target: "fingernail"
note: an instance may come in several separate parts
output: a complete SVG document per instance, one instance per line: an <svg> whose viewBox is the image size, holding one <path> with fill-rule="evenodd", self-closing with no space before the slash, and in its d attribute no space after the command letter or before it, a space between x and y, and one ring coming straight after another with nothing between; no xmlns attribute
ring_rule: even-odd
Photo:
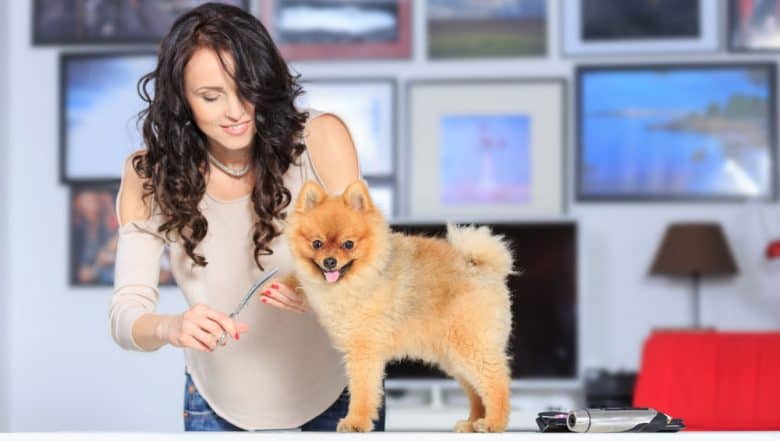
<svg viewBox="0 0 780 441"><path fill-rule="evenodd" d="M265 298L263 298L261 299L263 303L267 303L267 299Z"/></svg>
<svg viewBox="0 0 780 441"><path fill-rule="evenodd" d="M278 289L279 285L278 287L278 284L275 283L271 285L272 288L277 289Z"/></svg>
<svg viewBox="0 0 780 441"><path fill-rule="evenodd" d="M235 339L238 340L240 337L238 331L235 335Z"/></svg>
<svg viewBox="0 0 780 441"><path fill-rule="evenodd" d="M267 290L263 292L263 295L270 295L270 291Z"/></svg>

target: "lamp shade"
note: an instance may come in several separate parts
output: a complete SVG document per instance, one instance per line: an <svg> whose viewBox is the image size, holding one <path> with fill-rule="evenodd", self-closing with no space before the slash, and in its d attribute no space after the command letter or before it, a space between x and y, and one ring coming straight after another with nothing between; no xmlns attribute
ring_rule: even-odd
<svg viewBox="0 0 780 441"><path fill-rule="evenodd" d="M651 268L651 274L668 275L732 275L738 272L736 264L720 224L714 223L674 223L668 226Z"/></svg>

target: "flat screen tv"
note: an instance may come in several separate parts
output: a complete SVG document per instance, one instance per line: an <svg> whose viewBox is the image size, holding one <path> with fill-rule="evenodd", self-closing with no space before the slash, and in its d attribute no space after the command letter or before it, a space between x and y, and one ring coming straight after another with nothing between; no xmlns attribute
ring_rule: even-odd
<svg viewBox="0 0 780 441"><path fill-rule="evenodd" d="M546 379L551 380L569 380L577 378L577 298L578 265L577 254L577 224L572 221L533 221L535 222L474 224L490 226L494 233L504 235L510 242L515 261L515 269L523 274L519 276L510 276L507 280L512 297L513 329L509 344L509 351L512 356L511 364L512 378L518 380ZM408 360L391 362L386 369L388 379L443 379L448 378L443 372L427 363ZM393 230L417 235L446 237L446 225L442 223L414 223L397 221L392 223Z"/></svg>

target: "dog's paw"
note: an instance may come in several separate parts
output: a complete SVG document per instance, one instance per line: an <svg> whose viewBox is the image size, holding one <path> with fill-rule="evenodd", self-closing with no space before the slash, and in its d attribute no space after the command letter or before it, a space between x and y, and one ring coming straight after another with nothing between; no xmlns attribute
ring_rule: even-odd
<svg viewBox="0 0 780 441"><path fill-rule="evenodd" d="M474 432L473 423L472 421L468 420L461 420L456 423L454 430L455 432L464 433L469 433Z"/></svg>
<svg viewBox="0 0 780 441"><path fill-rule="evenodd" d="M369 432L373 430L373 422L367 418L363 419L347 416L338 421L337 427L337 432Z"/></svg>
<svg viewBox="0 0 780 441"><path fill-rule="evenodd" d="M472 423L474 431L482 433L503 432L506 430L506 424L500 424L493 422L491 422L484 418L480 418Z"/></svg>

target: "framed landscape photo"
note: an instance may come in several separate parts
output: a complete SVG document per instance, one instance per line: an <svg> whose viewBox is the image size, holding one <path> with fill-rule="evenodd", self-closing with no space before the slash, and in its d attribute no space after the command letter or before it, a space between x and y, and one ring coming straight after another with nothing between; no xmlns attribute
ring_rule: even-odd
<svg viewBox="0 0 780 441"><path fill-rule="evenodd" d="M780 0L729 0L728 21L728 34L727 38L729 49L733 51L780 51Z"/></svg>
<svg viewBox="0 0 780 441"><path fill-rule="evenodd" d="M70 219L70 262L69 278L71 286L114 286L114 268L117 246L118 232L118 221L116 215L116 200L120 181L106 181L86 184L76 184L71 186L69 207ZM160 286L175 285L171 271L169 254L167 246L161 258L159 282Z"/></svg>
<svg viewBox="0 0 780 441"><path fill-rule="evenodd" d="M260 0L260 17L286 60L319 60L324 61L350 59L411 59L412 37L412 0Z"/></svg>
<svg viewBox="0 0 780 441"><path fill-rule="evenodd" d="M433 59L474 58L498 58L546 55L547 50L547 0L507 0L499 2L488 2L477 0L427 0L427 30L428 58Z"/></svg>
<svg viewBox="0 0 780 441"><path fill-rule="evenodd" d="M191 9L207 2L207 0L129 0L95 1L33 0L33 41L34 45L107 44L154 44L160 41L178 16ZM249 0L217 0L217 2L237 6L247 10Z"/></svg>
<svg viewBox="0 0 780 441"><path fill-rule="evenodd" d="M771 199L775 198L776 162L776 69L774 63L727 64L584 66L577 69L577 137L576 141L577 195L579 200L646 200L669 201Z"/></svg>
<svg viewBox="0 0 780 441"><path fill-rule="evenodd" d="M330 112L340 117L348 127L358 152L361 171L364 176L390 176L396 173L396 152L395 143L396 121L396 83L394 79L386 78L373 79L369 78L339 79L306 79L301 83L305 93L299 96L297 104L301 108L311 107L320 110Z"/></svg>
<svg viewBox="0 0 780 441"><path fill-rule="evenodd" d="M124 159L133 152L143 147L140 127L136 126L137 114L146 106L137 93L137 83L141 76L155 69L156 57L154 53L74 53L60 55L60 109L59 113L60 157L60 179L62 183L101 181L120 178ZM153 93L153 82L149 90Z"/></svg>
<svg viewBox="0 0 780 441"><path fill-rule="evenodd" d="M649 53L691 52L715 52L718 47L718 2L706 0L574 0L564 2L561 6L561 20L563 53L570 55L607 55Z"/></svg>
<svg viewBox="0 0 780 441"><path fill-rule="evenodd" d="M409 142L407 168L409 172L408 199L409 216L417 218L463 220L498 220L537 216L561 215L564 203L563 164L565 84L562 79L411 81L408 86L408 114Z"/></svg>

